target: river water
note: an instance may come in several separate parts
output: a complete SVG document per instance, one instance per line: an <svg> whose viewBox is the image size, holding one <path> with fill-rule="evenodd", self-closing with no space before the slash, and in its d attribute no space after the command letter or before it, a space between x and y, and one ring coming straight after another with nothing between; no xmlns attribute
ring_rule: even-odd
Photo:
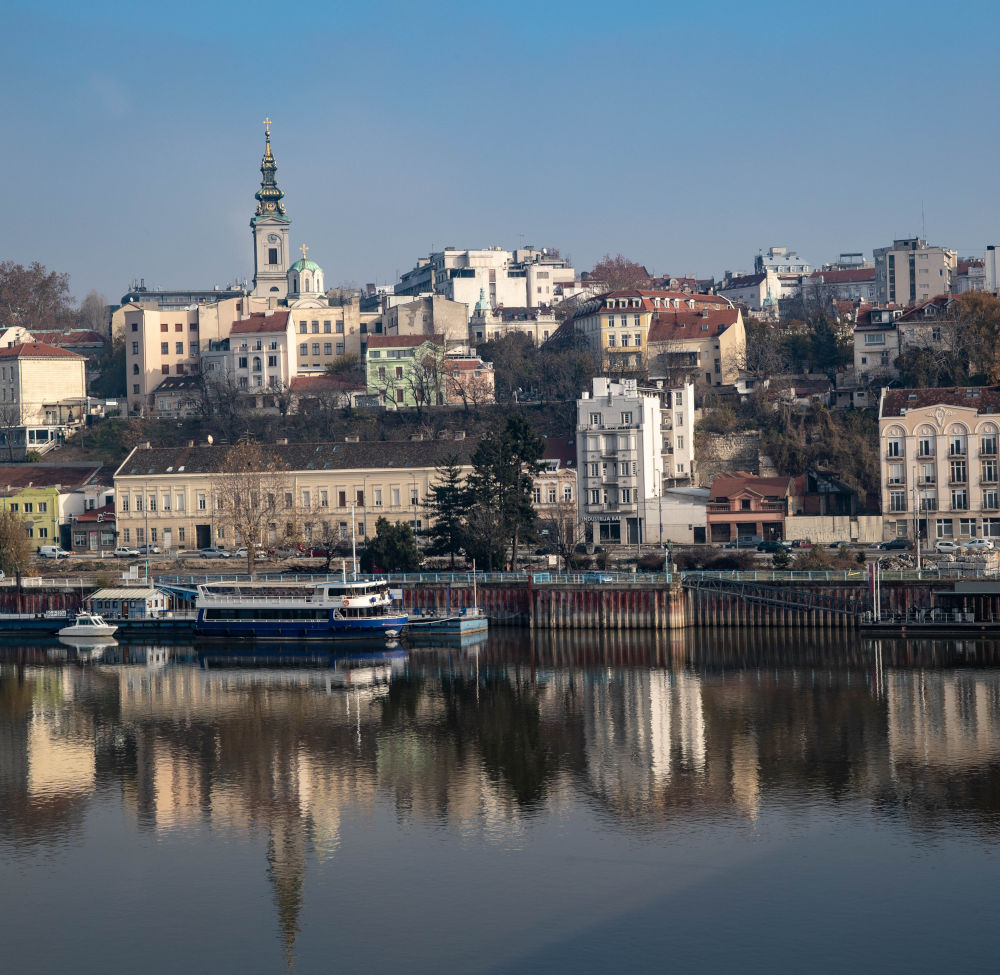
<svg viewBox="0 0 1000 975"><path fill-rule="evenodd" d="M101 655L42 645L0 648L0 969L12 972L471 972L976 972L995 970L1000 940L994 920L1000 834L1000 643L965 641L876 642L845 634L707 631L660 635L541 634L499 630L479 649L426 648L373 657L303 659L292 652L237 656L191 647L112 646Z"/></svg>

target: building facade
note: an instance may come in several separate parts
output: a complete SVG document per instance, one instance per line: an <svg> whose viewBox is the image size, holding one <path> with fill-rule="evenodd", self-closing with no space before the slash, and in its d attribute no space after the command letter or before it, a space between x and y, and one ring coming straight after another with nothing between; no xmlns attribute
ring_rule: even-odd
<svg viewBox="0 0 1000 975"><path fill-rule="evenodd" d="M282 470L285 500L282 524L268 525L259 541L265 547L274 547L284 535L284 521L295 521L306 544L351 538L352 522L357 539L374 534L376 518L411 523L419 531L425 522L424 504L441 465L457 456L463 479L471 469L469 459L478 441L462 439L456 440L280 444L268 447ZM202 548L212 546L234 549L243 543L226 526L218 484L230 447L223 445L203 445L174 448L136 447L114 473L117 526L121 545L158 544L165 550Z"/></svg>
<svg viewBox="0 0 1000 975"><path fill-rule="evenodd" d="M724 543L743 537L758 537L775 540L784 538L784 524L790 498L794 491L793 477L756 477L746 473L718 474L712 482L707 509L708 541L716 543Z"/></svg>
<svg viewBox="0 0 1000 975"><path fill-rule="evenodd" d="M930 247L921 238L896 239L891 246L875 249L874 253L875 275L875 301L880 304L898 304L904 306L911 306L939 295L951 293L952 277L957 271L957 251L935 246Z"/></svg>
<svg viewBox="0 0 1000 975"><path fill-rule="evenodd" d="M956 387L948 388L884 390L880 401L879 418L882 511L885 538L914 538L917 532L929 542L939 539L960 540L978 537L1000 538L1000 484L998 480L998 438L1000 434L1000 387Z"/></svg>
<svg viewBox="0 0 1000 975"><path fill-rule="evenodd" d="M578 493L580 520L590 525L590 541L604 543L634 544L650 540L645 530L645 500L660 496L664 472L659 395L654 391L639 391L636 381L627 379L620 383L601 377L594 377L592 391L583 393L577 404L576 444L580 488Z"/></svg>
<svg viewBox="0 0 1000 975"><path fill-rule="evenodd" d="M652 316L647 341L647 365L651 379L662 379L666 385L675 388L691 382L698 388L715 387L736 382L745 357L746 335L741 310L722 299L714 302L663 309Z"/></svg>

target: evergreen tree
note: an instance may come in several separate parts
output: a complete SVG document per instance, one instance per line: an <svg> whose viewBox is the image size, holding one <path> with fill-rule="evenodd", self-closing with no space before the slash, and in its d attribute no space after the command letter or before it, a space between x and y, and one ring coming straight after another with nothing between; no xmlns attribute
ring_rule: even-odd
<svg viewBox="0 0 1000 975"><path fill-rule="evenodd" d="M512 564L516 564L519 540L533 525L536 515L532 500L533 476L544 448L543 442L535 434L529 422L519 413L509 418L503 427L495 428L484 435L472 459L473 469L468 479L470 509L467 519L466 551L478 561L483 560L489 570L502 565L509 546Z"/></svg>
<svg viewBox="0 0 1000 975"><path fill-rule="evenodd" d="M379 517L376 524L376 537L368 543L360 558L361 570L367 574L377 570L387 572L409 572L418 571L420 564L420 557L412 527L408 522L391 523L384 517Z"/></svg>
<svg viewBox="0 0 1000 975"><path fill-rule="evenodd" d="M429 535L431 540L427 549L428 555L450 555L451 568L455 567L455 557L464 548L465 528L464 520L469 506L467 489L464 483L457 456L453 456L437 469L438 481L432 485L426 505L431 521Z"/></svg>

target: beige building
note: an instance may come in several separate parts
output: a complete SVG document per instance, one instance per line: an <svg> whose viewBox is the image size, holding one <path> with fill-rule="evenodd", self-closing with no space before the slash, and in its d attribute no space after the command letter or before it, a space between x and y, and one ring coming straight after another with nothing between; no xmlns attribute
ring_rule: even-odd
<svg viewBox="0 0 1000 975"><path fill-rule="evenodd" d="M454 301L437 294L420 296L410 301L392 304L384 310L381 316L382 333L391 336L428 335L442 335L447 348L467 343L469 308L466 304Z"/></svg>
<svg viewBox="0 0 1000 975"><path fill-rule="evenodd" d="M268 389L286 389L297 372L297 346L291 314L283 309L251 315L233 323L228 337L216 342L210 342L201 357L201 369L208 380L233 384L240 389L252 393Z"/></svg>
<svg viewBox="0 0 1000 975"><path fill-rule="evenodd" d="M691 382L700 389L734 383L745 358L746 346L745 328L740 309L721 299L696 304L684 303L658 311L652 317L647 339L648 369L651 379L663 379L669 387L677 387Z"/></svg>
<svg viewBox="0 0 1000 975"><path fill-rule="evenodd" d="M556 332L560 324L552 308L547 306L525 307L491 307L482 291L469 322L469 344L474 346L481 342L490 341L512 334L522 334L528 337L534 345L540 346Z"/></svg>
<svg viewBox="0 0 1000 975"><path fill-rule="evenodd" d="M875 277L875 299L878 304L898 304L904 306L911 306L943 294L950 294L952 287L952 276L957 272L958 256L956 251L936 246L928 247L925 241L918 238L895 240L891 246L874 249Z"/></svg>
<svg viewBox="0 0 1000 975"><path fill-rule="evenodd" d="M691 331L694 338L686 343L700 350L706 339L712 337L706 352L714 352L714 346L719 345L720 372L714 372L715 354L690 364L700 370L704 364L710 385L732 380L717 378L735 371L728 363L738 348L746 348L742 317L731 301L719 296L641 289L628 289L605 294L583 302L568 322L586 338L593 352L600 356L603 370L641 369L647 365L647 344L650 328L655 319L659 324L661 337L669 323L699 320L699 326ZM721 333L732 328L731 334L723 339ZM726 326L720 330L718 326L724 322ZM701 335L711 329L711 335Z"/></svg>
<svg viewBox="0 0 1000 975"><path fill-rule="evenodd" d="M1000 437L1000 387L960 387L956 388L882 390L879 417L882 510L885 538L914 537L915 527L929 543L939 539L960 541L982 536L1000 539L1000 484L998 480L998 441Z"/></svg>
<svg viewBox="0 0 1000 975"><path fill-rule="evenodd" d="M86 411L86 358L73 352L38 342L28 341L0 348L0 408L4 416L3 447L7 448L7 437L11 440L15 450L44 449L67 431L80 423Z"/></svg>
<svg viewBox="0 0 1000 975"><path fill-rule="evenodd" d="M396 522L410 522L420 531L426 519L423 508L432 484L437 481L437 468L456 455L465 476L476 441L456 440L282 444L268 446L285 472L288 520L299 524L306 544L351 536L352 522L358 539L374 535L376 519L381 516ZM229 445L203 445L172 448L136 447L115 472L116 514L120 545L155 543L166 549L196 549L214 545L235 550L241 543L228 532L221 511L216 477L223 471ZM274 524L261 541L267 548L278 543L285 527Z"/></svg>

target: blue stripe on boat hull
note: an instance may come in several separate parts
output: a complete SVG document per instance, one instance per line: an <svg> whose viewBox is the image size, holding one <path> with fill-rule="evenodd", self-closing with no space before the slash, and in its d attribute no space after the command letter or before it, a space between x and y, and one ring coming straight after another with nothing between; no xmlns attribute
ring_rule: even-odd
<svg viewBox="0 0 1000 975"><path fill-rule="evenodd" d="M200 636L232 637L273 640L278 639L346 639L382 636L389 630L400 632L409 618L405 615L330 621L324 620L271 621L239 620L206 620L199 618L195 626L195 633Z"/></svg>

